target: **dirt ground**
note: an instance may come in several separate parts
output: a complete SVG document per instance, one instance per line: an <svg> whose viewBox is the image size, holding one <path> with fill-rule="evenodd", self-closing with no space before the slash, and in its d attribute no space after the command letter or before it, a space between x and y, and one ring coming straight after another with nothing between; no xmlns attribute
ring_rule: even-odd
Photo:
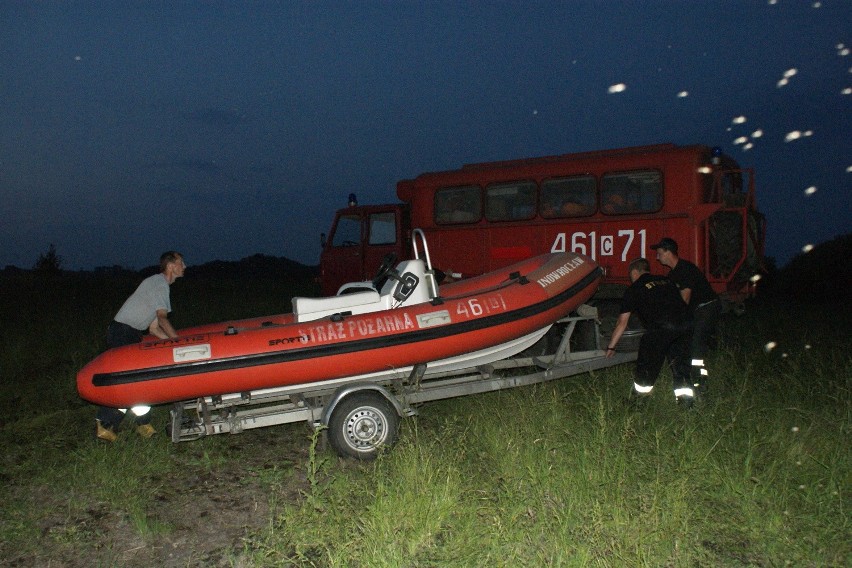
<svg viewBox="0 0 852 568"><path fill-rule="evenodd" d="M33 507L46 512L40 524L41 536L37 554L10 551L0 544L0 566L19 567L42 566L70 568L89 568L93 566L156 567L160 568L249 566L243 551L251 546L251 536L268 527L272 513L271 506L300 500L309 487L305 471L310 443L307 426L300 424L260 429L233 436L222 436L225 442L215 450L220 453L212 466L194 465L182 468L167 479L155 472L151 472L150 485L159 488L151 495L146 526L165 528L149 536L143 535L128 516L104 503L89 503L81 513L68 513L67 496L57 495L48 487L30 488ZM197 441L175 445L177 460L198 465L199 459L182 459L183 452L203 454ZM164 436L155 443L170 443Z"/></svg>

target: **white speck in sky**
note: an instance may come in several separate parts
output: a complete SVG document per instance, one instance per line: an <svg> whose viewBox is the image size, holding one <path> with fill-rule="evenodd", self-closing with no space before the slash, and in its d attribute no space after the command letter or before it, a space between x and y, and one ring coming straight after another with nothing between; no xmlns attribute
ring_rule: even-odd
<svg viewBox="0 0 852 568"><path fill-rule="evenodd" d="M533 115L537 115L538 114L538 110L536 109L534 109L532 113Z"/></svg>
<svg viewBox="0 0 852 568"><path fill-rule="evenodd" d="M74 58L75 61L81 61L82 57L78 55L77 54Z"/></svg>
<svg viewBox="0 0 852 568"><path fill-rule="evenodd" d="M677 96L679 97L677 98L683 98L688 97L689 93L686 90L679 92Z"/></svg>
<svg viewBox="0 0 852 568"><path fill-rule="evenodd" d="M852 88L848 87L846 88L844 88L841 92L842 95L848 95L852 94Z"/></svg>
<svg viewBox="0 0 852 568"><path fill-rule="evenodd" d="M736 138L733 142L734 146L735 145L745 144L748 140L748 137L744 136L743 136Z"/></svg>
<svg viewBox="0 0 852 568"><path fill-rule="evenodd" d="M802 252L807 253L814 249L814 245L812 244L806 244L806 245L802 247Z"/></svg>
<svg viewBox="0 0 852 568"><path fill-rule="evenodd" d="M803 133L799 130L795 130L790 132L785 136L785 142L790 142L798 139L802 137Z"/></svg>
<svg viewBox="0 0 852 568"><path fill-rule="evenodd" d="M618 83L618 84L611 85L608 89L608 93L612 94L624 92L627 89L626 84L622 83Z"/></svg>
<svg viewBox="0 0 852 568"><path fill-rule="evenodd" d="M732 123L735 124L742 124L746 122L746 117L742 115L741 115L732 119Z"/></svg>
<svg viewBox="0 0 852 568"><path fill-rule="evenodd" d="M784 72L783 77L785 78L789 78L796 75L798 71L796 68L791 68Z"/></svg>
<svg viewBox="0 0 852 568"><path fill-rule="evenodd" d="M846 169L846 173L852 173L852 166L848 166Z"/></svg>
<svg viewBox="0 0 852 568"><path fill-rule="evenodd" d="M812 4L813 8L820 8L822 5L822 3L817 1Z"/></svg>
<svg viewBox="0 0 852 568"><path fill-rule="evenodd" d="M808 195L812 195L817 192L817 187L815 186L810 186L804 190L804 194L810 196Z"/></svg>
<svg viewBox="0 0 852 568"><path fill-rule="evenodd" d="M756 130L751 134L752 138L759 138L763 136L763 131L760 129Z"/></svg>
<svg viewBox="0 0 852 568"><path fill-rule="evenodd" d="M764 351L768 353L775 349L777 347L777 343L774 341L769 341L764 347Z"/></svg>
<svg viewBox="0 0 852 568"><path fill-rule="evenodd" d="M747 151L752 149L754 146L752 142L749 142L743 145L743 151Z"/></svg>
<svg viewBox="0 0 852 568"><path fill-rule="evenodd" d="M789 82L787 78L783 78L779 80L776 85L777 88L780 88L787 85Z"/></svg>

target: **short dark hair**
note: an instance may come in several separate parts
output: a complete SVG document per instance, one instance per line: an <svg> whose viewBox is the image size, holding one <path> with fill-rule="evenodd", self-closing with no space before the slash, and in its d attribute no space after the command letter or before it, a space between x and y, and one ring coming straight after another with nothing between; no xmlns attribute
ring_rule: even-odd
<svg viewBox="0 0 852 568"><path fill-rule="evenodd" d="M165 271L169 263L175 262L183 258L182 254L176 251L167 251L162 254L160 258L160 264L161 272L165 272Z"/></svg>
<svg viewBox="0 0 852 568"><path fill-rule="evenodd" d="M663 237L657 244L651 245L650 249L661 249L665 250L670 251L676 255L678 254L678 246L677 242L673 239L669 237Z"/></svg>
<svg viewBox="0 0 852 568"><path fill-rule="evenodd" d="M629 265L628 270L628 274L634 270L636 270L643 273L650 272L650 264L647 259L641 257L632 261Z"/></svg>

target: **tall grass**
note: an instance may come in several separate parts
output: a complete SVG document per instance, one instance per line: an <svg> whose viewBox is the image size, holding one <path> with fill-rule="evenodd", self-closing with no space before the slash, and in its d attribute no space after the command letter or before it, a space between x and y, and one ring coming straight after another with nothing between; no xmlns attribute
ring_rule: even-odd
<svg viewBox="0 0 852 568"><path fill-rule="evenodd" d="M426 405L419 418L407 421L399 445L375 463L358 467L325 467L326 480L318 499L285 506L266 533L246 553L261 566L289 561L296 565L337 566L846 566L852 559L848 512L851 359L832 334L816 335L802 313L791 330L776 326L778 315L760 308L742 320L726 320L724 345L712 359L715 380L706 399L695 411L685 412L675 405L666 376L648 407L637 411L625 403L631 369L624 367L549 384ZM765 352L764 345L781 333L790 351Z"/></svg>
<svg viewBox="0 0 852 568"><path fill-rule="evenodd" d="M173 445L164 438L145 444L128 430L111 447L92 440L93 408L75 397L74 372L102 348L104 327L135 282L111 286L67 283L28 305L36 315L26 319L6 302L0 308L16 325L14 334L3 328L0 480L0 557L46 561L44 549L93 558L92 565L117 565L123 558L118 550L98 548L104 530L95 517L130 526L141 547L169 538L175 529L158 510L158 496L176 491L172 480L190 472L251 471L254 457L276 463L253 472L266 491L268 517L245 536L244 545L233 550L234 566L846 566L852 564L849 512L850 460L849 444L852 359L848 352L849 312L783 304L755 305L743 318L725 318L721 345L709 360L713 380L707 397L693 412L675 406L669 375L665 372L646 408L632 408L625 399L633 379L628 365L546 384L426 404L418 417L404 420L399 443L372 464L340 460L297 425ZM289 291L272 283L221 282L209 288L180 281L172 291L178 326L289 310ZM310 450L295 464L277 446L288 435ZM297 497L293 498L294 479L305 477ZM166 409L159 409L155 424L162 429ZM19 297L3 299L20 305L26 295L22 286Z"/></svg>

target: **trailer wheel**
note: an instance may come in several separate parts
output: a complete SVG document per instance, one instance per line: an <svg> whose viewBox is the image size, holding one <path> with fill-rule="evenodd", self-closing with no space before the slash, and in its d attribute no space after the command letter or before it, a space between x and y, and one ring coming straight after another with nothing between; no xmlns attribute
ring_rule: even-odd
<svg viewBox="0 0 852 568"><path fill-rule="evenodd" d="M354 393L343 399L333 411L328 423L328 440L339 456L365 460L371 460L376 458L381 448L393 446L398 433L399 417L392 405L381 395L374 391Z"/></svg>

